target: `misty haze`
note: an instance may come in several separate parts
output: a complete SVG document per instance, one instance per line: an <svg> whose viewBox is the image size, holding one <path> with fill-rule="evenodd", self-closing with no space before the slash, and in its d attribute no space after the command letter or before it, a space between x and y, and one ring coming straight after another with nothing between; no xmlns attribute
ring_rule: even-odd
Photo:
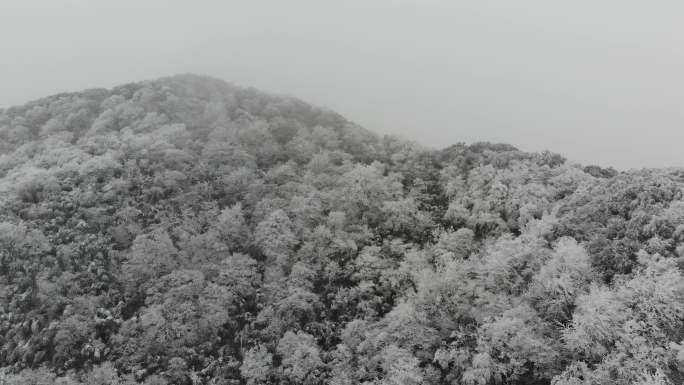
<svg viewBox="0 0 684 385"><path fill-rule="evenodd" d="M294 96L336 110L349 119L382 134L396 134L438 149L456 142L471 143L481 141L509 143L528 151L554 150L577 162L625 170L631 168L681 166L684 156L678 145L684 138L684 115L679 102L684 99L683 3L667 0L651 4L610 0L555 3L541 0L489 1L384 0L331 2L293 0L285 2L233 1L126 0L94 4L84 0L36 1L6 0L0 3L0 44L3 60L0 76L0 107L8 107L54 93L96 87L104 87L180 73L207 74L242 85Z"/></svg>
<svg viewBox="0 0 684 385"><path fill-rule="evenodd" d="M683 54L680 3L639 4L611 1L560 3L543 2L351 1L341 2L135 1L103 2L68 0L48 2L7 0L0 5L0 270L0 385L259 385L263 384L404 385L674 385L684 383L684 154L681 106Z"/></svg>

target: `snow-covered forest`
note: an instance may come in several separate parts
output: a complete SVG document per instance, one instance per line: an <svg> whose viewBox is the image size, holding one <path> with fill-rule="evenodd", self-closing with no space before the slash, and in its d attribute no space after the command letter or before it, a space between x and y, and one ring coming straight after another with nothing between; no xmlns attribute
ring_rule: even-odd
<svg viewBox="0 0 684 385"><path fill-rule="evenodd" d="M376 135L335 113L292 98L272 95L201 76L184 75L116 87L56 95L0 112L0 384L36 385L291 384L455 384L652 385L681 384L684 378L684 170L666 169L618 172L613 169L573 164L554 152L526 153L506 144L474 143L434 149L392 137Z"/></svg>

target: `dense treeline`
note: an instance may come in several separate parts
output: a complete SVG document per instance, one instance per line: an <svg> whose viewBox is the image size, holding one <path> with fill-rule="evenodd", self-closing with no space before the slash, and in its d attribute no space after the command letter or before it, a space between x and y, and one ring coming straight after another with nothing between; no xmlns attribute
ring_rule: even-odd
<svg viewBox="0 0 684 385"><path fill-rule="evenodd" d="M582 167L551 153L529 154L507 145L459 144L437 152L390 137L378 137L333 113L290 98L278 97L197 76L181 76L105 89L58 95L0 112L0 346L0 383L15 384L466 384L676 384L684 382L684 173L678 170L650 170L620 173L594 166Z"/></svg>

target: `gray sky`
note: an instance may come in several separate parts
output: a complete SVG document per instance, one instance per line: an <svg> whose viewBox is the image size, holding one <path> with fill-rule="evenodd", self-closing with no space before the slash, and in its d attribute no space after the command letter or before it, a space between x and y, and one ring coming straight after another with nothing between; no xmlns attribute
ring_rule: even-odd
<svg viewBox="0 0 684 385"><path fill-rule="evenodd" d="M0 106L6 107L54 93L93 87L108 87L127 82L189 72L215 76L242 85L293 95L312 103L330 107L354 121L380 133L393 133L435 147L482 140L511 143L522 149L537 151L549 149L583 163L624 168L684 166L684 1L579 0L575 1L535 0L409 1L393 0L183 1L165 0L0 0Z"/></svg>

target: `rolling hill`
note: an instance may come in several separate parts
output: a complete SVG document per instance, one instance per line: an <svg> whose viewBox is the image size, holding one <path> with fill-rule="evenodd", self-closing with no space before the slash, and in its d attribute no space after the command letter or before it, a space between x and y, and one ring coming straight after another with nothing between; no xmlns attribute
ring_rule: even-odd
<svg viewBox="0 0 684 385"><path fill-rule="evenodd" d="M433 150L398 138L376 135L335 113L290 97L274 95L203 76L183 75L115 87L54 95L0 112L0 384L467 384L675 384L684 381L684 259L684 174L678 169L628 171L574 164L551 152L527 153L505 144L478 143Z"/></svg>

